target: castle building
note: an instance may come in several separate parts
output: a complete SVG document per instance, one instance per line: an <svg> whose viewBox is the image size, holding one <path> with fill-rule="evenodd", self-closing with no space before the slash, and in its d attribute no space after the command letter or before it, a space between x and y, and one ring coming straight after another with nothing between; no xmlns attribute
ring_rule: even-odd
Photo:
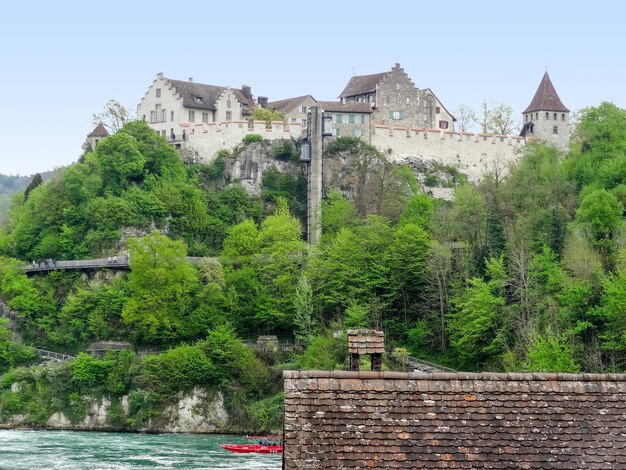
<svg viewBox="0 0 626 470"><path fill-rule="evenodd" d="M310 95L306 95L302 96L271 102L265 103L265 97L258 97L258 104L261 106L266 106L272 109L282 112L286 121L290 124L300 123L303 129L306 128L308 111L311 106L316 106L317 104L316 100Z"/></svg>
<svg viewBox="0 0 626 470"><path fill-rule="evenodd" d="M238 121L245 119L250 115L251 109L255 104L249 86L244 86L240 89L196 83L191 78L187 81L173 80L166 78L163 73L159 73L137 107L137 114L138 118L148 122L151 127L172 142L183 142L195 131L196 126L201 126L212 123Z"/></svg>
<svg viewBox="0 0 626 470"><path fill-rule="evenodd" d="M95 150L99 142L104 138L109 136L109 133L101 121L92 132L88 134L87 138L92 150Z"/></svg>
<svg viewBox="0 0 626 470"><path fill-rule="evenodd" d="M397 62L394 67L388 72L352 77L339 96L342 103L367 103L373 108L372 123L376 125L388 125L401 126L409 128L425 128L452 129L455 119L439 101L431 89L419 90Z"/></svg>
<svg viewBox="0 0 626 470"><path fill-rule="evenodd" d="M536 92L530 104L523 113L523 126L520 135L523 137L533 137L555 145L556 147L564 150L568 148L570 136L570 110L564 106L550 79L547 71L546 71Z"/></svg>

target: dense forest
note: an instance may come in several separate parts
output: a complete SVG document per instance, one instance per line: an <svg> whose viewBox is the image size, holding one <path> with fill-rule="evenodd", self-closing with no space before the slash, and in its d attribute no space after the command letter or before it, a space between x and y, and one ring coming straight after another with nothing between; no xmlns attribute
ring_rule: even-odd
<svg viewBox="0 0 626 470"><path fill-rule="evenodd" d="M380 327L394 353L384 367L403 367L392 357L415 356L467 371L623 372L626 368L626 234L624 224L626 197L626 112L607 102L580 112L570 150L565 154L541 143L529 143L515 164L494 166L479 184L472 185L456 174L455 201L434 200L420 190L420 185L410 169L390 164L383 153L355 138L338 138L325 146L325 159L350 159L354 189L346 198L341 186L328 188L322 210L323 243L310 249L303 240L305 179L273 171L265 172L261 197L249 196L240 184L229 182L224 170L232 152L222 150L212 164L184 163L176 151L142 122L131 122L57 177L14 199L9 219L0 231L0 298L18 314L20 344L12 340L6 327L0 327L0 414L24 413L40 424L52 412L69 407L78 394L96 390L113 398L130 395L133 418L118 425L131 429L155 413L157 404L199 384L212 384L227 393L229 409L242 428L268 429L280 422L281 368L347 369L346 328ZM45 259L75 259L107 256L118 253L130 253L130 274L90 278L68 271L28 277L18 268L22 262ZM79 356L44 374L22 366L35 360L32 345ZM256 354L241 341L270 333L296 342L295 352ZM126 353L96 359L83 352L90 343L104 340L127 341L153 355ZM294 158L293 142L273 145L275 158ZM208 257L195 267L185 260L188 255ZM24 384L18 393L10 389L17 379ZM257 145L252 137L240 145Z"/></svg>

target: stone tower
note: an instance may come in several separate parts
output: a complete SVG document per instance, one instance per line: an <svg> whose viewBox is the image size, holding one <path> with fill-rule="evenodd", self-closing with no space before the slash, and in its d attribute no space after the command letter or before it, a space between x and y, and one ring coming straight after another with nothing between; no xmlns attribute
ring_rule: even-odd
<svg viewBox="0 0 626 470"><path fill-rule="evenodd" d="M92 150L95 150L100 140L104 138L109 136L109 133L104 126L101 121L96 127L87 137L90 144Z"/></svg>
<svg viewBox="0 0 626 470"><path fill-rule="evenodd" d="M523 113L523 127L520 135L524 137L534 137L544 141L550 143L563 150L567 149L569 145L570 131L570 110L563 105L546 71L536 92L530 104Z"/></svg>

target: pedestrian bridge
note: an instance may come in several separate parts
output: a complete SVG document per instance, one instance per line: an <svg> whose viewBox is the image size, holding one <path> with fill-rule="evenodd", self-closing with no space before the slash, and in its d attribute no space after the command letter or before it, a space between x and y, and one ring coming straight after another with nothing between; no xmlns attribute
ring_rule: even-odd
<svg viewBox="0 0 626 470"><path fill-rule="evenodd" d="M30 263L22 266L22 270L27 274L63 270L97 270L101 269L122 270L130 270L130 263L129 256L119 256L117 257L101 258L81 260L68 260L62 261L52 260ZM219 258L187 257L187 261L192 264L197 264L204 259L212 259L216 260Z"/></svg>

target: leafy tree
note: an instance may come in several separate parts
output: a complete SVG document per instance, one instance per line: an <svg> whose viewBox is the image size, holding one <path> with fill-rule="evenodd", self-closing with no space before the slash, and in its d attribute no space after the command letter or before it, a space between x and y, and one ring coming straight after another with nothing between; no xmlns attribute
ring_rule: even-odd
<svg viewBox="0 0 626 470"><path fill-rule="evenodd" d="M252 112L250 118L256 121L264 121L268 126L274 121L284 121L284 113L280 111L270 108L257 106L252 109Z"/></svg>
<svg viewBox="0 0 626 470"><path fill-rule="evenodd" d="M94 113L92 117L92 122L94 126L102 122L106 129L113 134L120 130L125 125L132 120L132 114L128 109L124 107L117 100L111 99L104 105L103 110L99 113Z"/></svg>
<svg viewBox="0 0 626 470"><path fill-rule="evenodd" d="M549 372L576 373L580 372L580 368L573 359L573 350L565 337L549 334L544 337L536 337L528 353L528 362L527 369L531 372Z"/></svg>
<svg viewBox="0 0 626 470"><path fill-rule="evenodd" d="M450 334L450 342L461 363L467 366L479 367L496 359L503 350L503 341L499 334L499 327L501 322L502 310L505 304L504 287L506 280L506 275L502 258L494 259L487 260L487 274L490 278L487 282L480 278L469 279L469 286L460 297L454 299L454 309L449 315L448 327Z"/></svg>
<svg viewBox="0 0 626 470"><path fill-rule="evenodd" d="M130 296L122 311L122 317L125 323L133 329L139 341L169 343L181 339L185 319L191 314L193 307L191 295L197 287L198 279L196 271L186 260L186 248L183 242L171 240L155 230L151 234L139 239L129 239L130 262L131 272L128 283ZM188 335L198 334L200 332L192 332Z"/></svg>

